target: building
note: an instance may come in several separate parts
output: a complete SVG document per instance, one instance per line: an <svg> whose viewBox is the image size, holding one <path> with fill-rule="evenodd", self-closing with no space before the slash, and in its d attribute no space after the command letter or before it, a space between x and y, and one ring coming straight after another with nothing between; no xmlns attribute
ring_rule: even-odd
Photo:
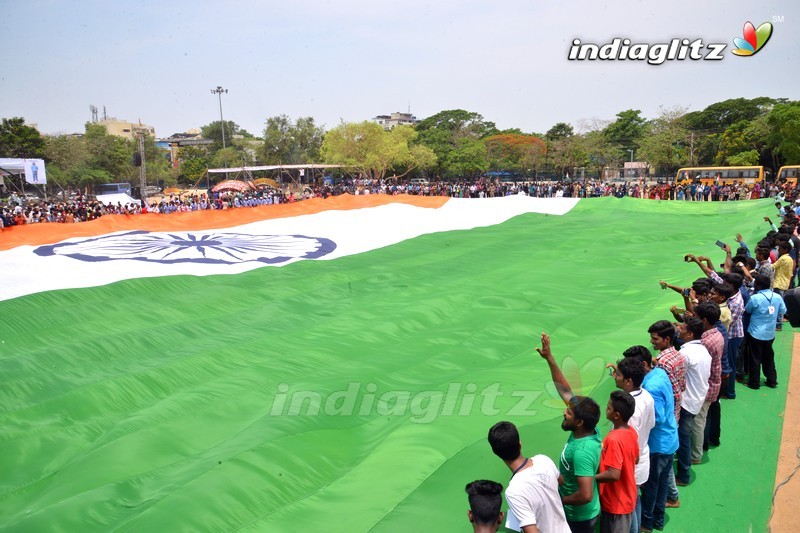
<svg viewBox="0 0 800 533"><path fill-rule="evenodd" d="M193 129L186 132L176 133L167 138L157 139L156 145L169 152L168 159L174 168L178 168L180 163L179 152L180 147L199 146L207 146L213 144L212 140L203 138L199 129Z"/></svg>
<svg viewBox="0 0 800 533"><path fill-rule="evenodd" d="M126 121L117 119L113 117L111 117L98 121L95 123L105 126L108 134L125 138L133 139L140 130L149 135L155 137L155 131L153 127L142 123L133 123Z"/></svg>
<svg viewBox="0 0 800 533"><path fill-rule="evenodd" d="M410 113L394 112L389 115L379 115L373 118L372 120L383 127L385 130L389 130L398 125L407 125L412 126L420 121Z"/></svg>

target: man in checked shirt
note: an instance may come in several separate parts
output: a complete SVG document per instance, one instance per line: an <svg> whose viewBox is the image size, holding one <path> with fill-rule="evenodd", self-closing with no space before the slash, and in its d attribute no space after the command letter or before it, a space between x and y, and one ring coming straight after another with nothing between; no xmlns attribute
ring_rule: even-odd
<svg viewBox="0 0 800 533"><path fill-rule="evenodd" d="M682 394L686 387L685 375L686 371L686 361L683 355L674 346L675 327L671 322L664 320L653 323L648 330L651 345L659 353L656 357L657 366L663 369L666 373L672 386L674 405L675 420L680 429L680 422ZM673 469L669 468L667 507L675 507L680 498Z"/></svg>
<svg viewBox="0 0 800 533"><path fill-rule="evenodd" d="M665 370L671 382L675 404L675 414L676 422L680 422L680 413L682 393L686 387L685 381L686 363L684 356L674 348L673 341L675 334L675 327L670 321L660 320L651 325L648 331L650 335L650 343L658 353L656 357L657 365Z"/></svg>
<svg viewBox="0 0 800 533"><path fill-rule="evenodd" d="M709 412L711 405L718 401L722 380L725 339L716 325L719 319L719 306L713 302L705 302L698 305L695 309L696 316L702 320L704 330L700 339L702 344L711 356L711 368L708 380L708 391L704 402L700 410L694 419L692 429L691 464L700 464L703 454L703 444L705 431L707 424L706 418Z"/></svg>

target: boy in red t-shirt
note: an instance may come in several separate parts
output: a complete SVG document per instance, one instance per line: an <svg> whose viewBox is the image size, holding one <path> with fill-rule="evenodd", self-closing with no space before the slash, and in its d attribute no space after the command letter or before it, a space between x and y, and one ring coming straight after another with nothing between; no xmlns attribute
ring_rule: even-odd
<svg viewBox="0 0 800 533"><path fill-rule="evenodd" d="M635 401L629 393L615 389L611 394L606 411L606 418L613 423L613 430L603 439L599 471L595 478L598 484L601 508L601 533L630 533L631 522L637 499L637 487L635 479L635 466L638 462L639 452L637 432L626 424L635 411Z"/></svg>

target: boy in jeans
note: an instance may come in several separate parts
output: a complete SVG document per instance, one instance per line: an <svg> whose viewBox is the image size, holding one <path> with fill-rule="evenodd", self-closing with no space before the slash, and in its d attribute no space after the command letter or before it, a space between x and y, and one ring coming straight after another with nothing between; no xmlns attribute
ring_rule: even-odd
<svg viewBox="0 0 800 533"><path fill-rule="evenodd" d="M628 426L628 421L635 412L635 400L629 393L616 389L611 394L606 411L606 418L613 423L613 428L603 440L600 463L600 472L596 477L599 489L601 509L601 533L630 533L632 514L634 512L637 498L637 487L635 477L635 466L638 462L639 453L638 438L636 431Z"/></svg>

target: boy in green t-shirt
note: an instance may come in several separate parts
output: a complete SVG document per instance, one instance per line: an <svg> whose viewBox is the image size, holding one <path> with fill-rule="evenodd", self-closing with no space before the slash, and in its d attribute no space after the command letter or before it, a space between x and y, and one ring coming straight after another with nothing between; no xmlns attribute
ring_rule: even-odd
<svg viewBox="0 0 800 533"><path fill-rule="evenodd" d="M543 333L541 338L542 348L537 348L538 352L548 363L553 381L560 395L567 405L561 426L563 430L572 432L560 456L559 469L564 481L559 490L569 526L572 533L593 533L600 513L600 504L595 479L600 463L601 441L595 429L600 417L600 407L593 399L574 395L569 384L554 359L550 347L550 337Z"/></svg>

